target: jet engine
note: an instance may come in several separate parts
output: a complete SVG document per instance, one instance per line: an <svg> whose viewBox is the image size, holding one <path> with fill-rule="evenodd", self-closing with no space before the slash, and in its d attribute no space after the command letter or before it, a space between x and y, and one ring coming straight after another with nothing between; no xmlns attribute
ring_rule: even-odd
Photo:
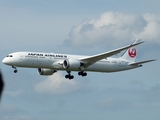
<svg viewBox="0 0 160 120"><path fill-rule="evenodd" d="M81 65L80 61L73 59L67 59L63 61L63 67L66 69L79 69Z"/></svg>
<svg viewBox="0 0 160 120"><path fill-rule="evenodd" d="M41 75L51 75L56 72L55 70L51 69L39 68L38 69L38 73Z"/></svg>

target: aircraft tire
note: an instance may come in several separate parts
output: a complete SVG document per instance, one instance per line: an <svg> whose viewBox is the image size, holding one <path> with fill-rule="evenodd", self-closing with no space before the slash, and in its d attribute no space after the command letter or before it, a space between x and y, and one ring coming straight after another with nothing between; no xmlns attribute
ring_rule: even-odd
<svg viewBox="0 0 160 120"><path fill-rule="evenodd" d="M19 70L14 70L14 73L17 73L18 71Z"/></svg>
<svg viewBox="0 0 160 120"><path fill-rule="evenodd" d="M81 74L82 76L82 72L78 72L79 77Z"/></svg>
<svg viewBox="0 0 160 120"><path fill-rule="evenodd" d="M70 78L68 79L73 79L75 77L72 75L68 77Z"/></svg>
<svg viewBox="0 0 160 120"><path fill-rule="evenodd" d="M68 77L69 79L69 75L65 75L66 80Z"/></svg>

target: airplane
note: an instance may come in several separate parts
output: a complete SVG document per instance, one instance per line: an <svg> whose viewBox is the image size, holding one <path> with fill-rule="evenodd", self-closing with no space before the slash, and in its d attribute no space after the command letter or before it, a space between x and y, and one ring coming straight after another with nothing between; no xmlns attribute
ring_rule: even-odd
<svg viewBox="0 0 160 120"><path fill-rule="evenodd" d="M8 55L2 60L2 64L3 63L10 66L14 69L14 73L18 73L17 67L36 68L38 69L38 73L41 75L51 75L60 70L67 71L68 74L64 76L67 79L73 79L74 77L75 76L71 75L71 71L77 71L79 76L87 76L87 72L100 72L104 73L111 72L115 72L133 69L135 68L142 67L142 64L148 62L155 61L155 59L142 61L138 62L134 62L137 55L137 51L136 47L140 44L144 42L145 41L141 41L141 39L136 39L132 44L113 50L99 54L91 56L74 55L66 54L49 53L37 52L15 52ZM111 57L111 56L116 55L122 51L124 51L125 49L124 55L123 53L121 57L115 58Z"/></svg>

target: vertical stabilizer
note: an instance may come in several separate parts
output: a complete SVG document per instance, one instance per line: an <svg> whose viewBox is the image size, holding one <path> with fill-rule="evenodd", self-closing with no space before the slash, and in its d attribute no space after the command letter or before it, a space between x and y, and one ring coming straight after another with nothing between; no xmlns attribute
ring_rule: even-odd
<svg viewBox="0 0 160 120"><path fill-rule="evenodd" d="M130 47L132 48L127 49L121 57L122 59L132 62L134 62L136 58L137 54L137 46L133 47ZM131 44L135 44L141 42L141 39L137 39Z"/></svg>

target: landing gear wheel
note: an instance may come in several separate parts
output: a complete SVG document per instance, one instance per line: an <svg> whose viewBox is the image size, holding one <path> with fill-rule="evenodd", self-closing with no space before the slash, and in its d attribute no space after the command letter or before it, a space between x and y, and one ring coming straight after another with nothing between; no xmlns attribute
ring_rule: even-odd
<svg viewBox="0 0 160 120"><path fill-rule="evenodd" d="M69 75L65 75L66 80L68 77L69 79Z"/></svg>
<svg viewBox="0 0 160 120"><path fill-rule="evenodd" d="M79 77L81 74L82 76L82 72L78 72Z"/></svg>
<svg viewBox="0 0 160 120"><path fill-rule="evenodd" d="M82 71L80 72L78 72L79 77L81 74L82 77L87 76L87 73Z"/></svg>
<svg viewBox="0 0 160 120"><path fill-rule="evenodd" d="M67 71L68 75L65 75L66 80L67 79L71 79L69 80L74 79L74 76L70 74L71 72L72 71Z"/></svg>
<svg viewBox="0 0 160 120"><path fill-rule="evenodd" d="M16 67L17 66L12 66L13 70L14 68L14 73L17 73L18 71Z"/></svg>
<svg viewBox="0 0 160 120"><path fill-rule="evenodd" d="M75 77L72 75L68 77L70 78L68 79L73 79Z"/></svg>
<svg viewBox="0 0 160 120"><path fill-rule="evenodd" d="M18 71L19 70L14 70L14 73L17 73Z"/></svg>
<svg viewBox="0 0 160 120"><path fill-rule="evenodd" d="M83 73L82 76L87 76L87 73Z"/></svg>

